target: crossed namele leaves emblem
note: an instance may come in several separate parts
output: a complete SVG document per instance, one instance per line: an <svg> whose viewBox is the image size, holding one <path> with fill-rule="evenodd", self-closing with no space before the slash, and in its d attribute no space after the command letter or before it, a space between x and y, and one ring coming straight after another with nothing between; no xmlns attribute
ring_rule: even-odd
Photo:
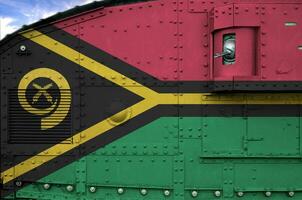
<svg viewBox="0 0 302 200"><path fill-rule="evenodd" d="M38 91L34 96L32 101L32 105L33 104L37 103L41 96L44 96L49 103L53 104L53 99L51 95L46 91L49 89L54 85L52 83L48 84L47 85L43 87L37 84L38 83L34 83L32 84L34 88L38 90Z"/></svg>

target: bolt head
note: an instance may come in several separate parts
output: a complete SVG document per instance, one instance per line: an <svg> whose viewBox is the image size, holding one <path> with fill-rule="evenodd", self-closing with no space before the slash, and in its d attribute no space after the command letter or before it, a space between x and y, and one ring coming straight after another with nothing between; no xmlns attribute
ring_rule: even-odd
<svg viewBox="0 0 302 200"><path fill-rule="evenodd" d="M221 192L219 191L215 191L214 194L216 197L220 197L221 196Z"/></svg>
<svg viewBox="0 0 302 200"><path fill-rule="evenodd" d="M169 196L170 195L170 191L169 190L165 190L164 193L165 196Z"/></svg>
<svg viewBox="0 0 302 200"><path fill-rule="evenodd" d="M93 186L89 188L89 190L91 193L95 193L96 191L96 187L93 187Z"/></svg>
<svg viewBox="0 0 302 200"><path fill-rule="evenodd" d="M267 191L266 193L265 191L265 196L269 197L273 194L269 191Z"/></svg>
<svg viewBox="0 0 302 200"><path fill-rule="evenodd" d="M21 187L22 186L22 182L20 181L16 181L15 184L17 187Z"/></svg>
<svg viewBox="0 0 302 200"><path fill-rule="evenodd" d="M27 47L25 45L21 45L19 48L21 52L22 50L22 52L26 51Z"/></svg>
<svg viewBox="0 0 302 200"><path fill-rule="evenodd" d="M147 194L147 190L145 189L141 189L140 193L143 195L146 195Z"/></svg>
<svg viewBox="0 0 302 200"><path fill-rule="evenodd" d="M124 193L124 189L122 188L118 188L117 190L118 194L123 194Z"/></svg>
<svg viewBox="0 0 302 200"><path fill-rule="evenodd" d="M237 192L237 196L239 197L243 197L244 195L244 193L240 191L241 192Z"/></svg>
<svg viewBox="0 0 302 200"><path fill-rule="evenodd" d="M72 185L68 185L67 187L66 185L66 189L68 192L72 192L74 188Z"/></svg>
<svg viewBox="0 0 302 200"><path fill-rule="evenodd" d="M291 197L293 197L295 194L295 192L291 191L289 193L288 191L288 196Z"/></svg>
<svg viewBox="0 0 302 200"><path fill-rule="evenodd" d="M50 189L50 184L47 184L47 183L43 185L43 188L46 190Z"/></svg>
<svg viewBox="0 0 302 200"><path fill-rule="evenodd" d="M193 196L191 197L197 197L198 196L198 192L196 191L192 191L191 195Z"/></svg>

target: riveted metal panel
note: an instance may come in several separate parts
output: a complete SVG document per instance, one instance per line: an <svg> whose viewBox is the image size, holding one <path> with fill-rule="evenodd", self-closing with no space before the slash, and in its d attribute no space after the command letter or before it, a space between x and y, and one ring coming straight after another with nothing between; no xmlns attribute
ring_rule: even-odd
<svg viewBox="0 0 302 200"><path fill-rule="evenodd" d="M278 191L287 191L291 189L300 190L302 187L301 183L302 177L301 170L301 163L291 163L294 161L285 161L283 162L279 161L271 163L251 164L235 164L235 186L237 191L244 191L251 192L256 191L263 192L271 190L273 191L278 188ZM286 183L284 180L286 177Z"/></svg>
<svg viewBox="0 0 302 200"><path fill-rule="evenodd" d="M172 157L151 156L147 157L137 156L107 156L102 158L94 156L90 156L87 161L87 178L88 184L98 186L111 186L116 187L120 186L129 187L135 187L139 186L145 188L150 188L154 187L159 188L171 188L172 184Z"/></svg>
<svg viewBox="0 0 302 200"><path fill-rule="evenodd" d="M284 5L276 4L269 4L267 5L261 5L261 23L262 21L261 30L261 62L262 68L261 72L263 80L281 80L279 79L295 80L300 79L296 76L301 73L301 68L299 67L302 61L301 55L301 51L297 50L302 40L302 37L299 30L302 23L301 4L288 4ZM287 22L293 22L297 23L297 26L286 26L285 23Z"/></svg>
<svg viewBox="0 0 302 200"><path fill-rule="evenodd" d="M261 118L248 118L247 140L248 152L248 156L256 156L263 157L261 156L278 157L300 157L300 140L299 142L300 134L300 128L299 117L277 118L278 117L268 119L259 117Z"/></svg>
<svg viewBox="0 0 302 200"><path fill-rule="evenodd" d="M270 59L269 50L285 43L280 42L275 46L270 39L265 29L272 28L267 22L279 22L271 19L268 15L275 17L281 15L273 13L281 7L285 30L292 34L299 24L289 19L295 19L296 15L283 10L295 10L294 4L273 4L279 1L250 1L244 6L244 1L158 0L96 9L55 23L56 28L49 26L39 29L37 37L33 38L28 34L24 34L29 40L22 38L8 45L1 46L0 53L11 48L15 52L12 71L1 75L1 171L5 185L1 188L5 193L9 190L15 194L6 197L13 199L35 199L39 200L62 199L94 199L98 200L127 199L174 199L178 200L191 199L266 199L271 195L272 199L281 200L292 198L300 199L302 195L300 170L301 160L300 114L301 94L288 92L293 88L299 89L299 83L288 81L288 77L297 72L287 71L287 65L276 72L278 80L261 78L270 82L261 83L255 77L236 77L226 81L211 82L210 78L213 72L210 68L212 60L211 31L215 28L221 29L248 26L258 31L260 40L257 50L261 59L256 63L269 75L280 63L262 66L260 61L268 63ZM73 96L72 130L76 133L72 144L56 144L60 147L45 151L43 145L8 146L8 90L14 88L20 77L37 66L45 64L54 66L68 77L74 87ZM24 53L17 51L24 43L31 52ZM253 93L231 93L233 89L253 91ZM208 94L204 92L220 91L229 91L229 93ZM281 93L259 93L259 91L269 92L273 90ZM38 48L40 44L48 49ZM73 66L69 69L65 71L66 66ZM280 53L278 48L275 53ZM216 22L211 20L217 18Z"/></svg>

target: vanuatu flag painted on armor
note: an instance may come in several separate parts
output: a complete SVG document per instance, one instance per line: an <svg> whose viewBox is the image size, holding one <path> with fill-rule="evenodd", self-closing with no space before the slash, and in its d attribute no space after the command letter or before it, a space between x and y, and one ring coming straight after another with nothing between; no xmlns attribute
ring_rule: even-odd
<svg viewBox="0 0 302 200"><path fill-rule="evenodd" d="M172 12L176 6L180 9L184 4L167 1L155 1L150 3L143 3L102 8L45 26L32 28L19 33L9 42L0 46L1 60L1 117L1 196L12 199L116 199L125 194L126 199L138 199L144 196L154 199L188 199L197 196L200 191L204 191L202 198L209 199L214 195L232 198L235 192L249 191L247 192L264 191L268 186L260 180L270 177L277 187L287 190L278 177L272 175L287 166L285 161L290 161L292 169L301 178L300 163L295 159L301 157L300 140L300 108L302 97L300 93L241 93L212 93L211 83L203 78L210 76L210 72L198 74L198 67L206 68L209 63L209 55L203 52L202 59L187 59L188 48L186 40L182 41L182 20L191 19L198 24L195 17L190 14L183 15ZM166 32L152 32L152 26L161 30L162 25L168 23ZM156 12L155 6L162 6L161 12L152 19L146 17ZM197 18L204 21L207 16L201 15ZM291 176L286 172L281 170L284 176ZM200 66L192 68L191 62ZM144 21L136 15L149 19ZM267 162L263 160L267 158L272 158ZM256 174L262 170L265 174ZM242 180L244 175L250 178ZM161 37L169 39L161 41ZM173 13L166 15L168 11Z"/></svg>

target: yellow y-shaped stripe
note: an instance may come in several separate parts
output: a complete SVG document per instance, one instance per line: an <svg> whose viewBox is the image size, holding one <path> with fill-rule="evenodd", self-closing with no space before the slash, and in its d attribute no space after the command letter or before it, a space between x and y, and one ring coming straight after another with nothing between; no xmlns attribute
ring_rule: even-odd
<svg viewBox="0 0 302 200"><path fill-rule="evenodd" d="M71 61L120 86L144 98L144 100L100 122L85 130L80 132L60 143L55 145L44 151L0 173L4 184L9 182L22 175L32 170L81 145L101 135L115 127L108 122L111 118L117 117L125 112L131 111L131 116L126 120L121 123L122 124L135 117L158 105L188 105L211 104L227 105L246 104L301 104L302 94L245 94L223 95L213 95L204 93L196 94L184 93L186 94L165 94L167 93L160 94L121 74L98 62L43 34L37 31L34 30L21 34L25 37ZM63 144L71 140L75 142L72 144Z"/></svg>

